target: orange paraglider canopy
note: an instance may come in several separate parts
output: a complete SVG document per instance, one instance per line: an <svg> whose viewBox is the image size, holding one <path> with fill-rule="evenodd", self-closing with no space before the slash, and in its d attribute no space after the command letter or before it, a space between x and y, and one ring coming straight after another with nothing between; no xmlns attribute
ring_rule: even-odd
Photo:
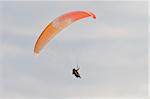
<svg viewBox="0 0 150 99"><path fill-rule="evenodd" d="M93 17L95 20L96 16L92 13L87 11L72 11L74 12L70 12L63 15L57 18L50 23L48 25L41 34L38 39L35 45L34 49L34 53L39 54L39 53L46 44L59 32L66 27L75 21L76 21L83 18L89 17Z"/></svg>

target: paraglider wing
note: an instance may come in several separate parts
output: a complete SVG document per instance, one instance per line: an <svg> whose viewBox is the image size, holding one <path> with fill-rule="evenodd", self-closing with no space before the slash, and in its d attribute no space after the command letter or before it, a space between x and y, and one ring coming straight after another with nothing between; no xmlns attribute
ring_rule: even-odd
<svg viewBox="0 0 150 99"><path fill-rule="evenodd" d="M76 21L83 18L90 17L90 16L94 18L96 18L96 17L93 13L85 11L72 11L74 12L67 13L59 17L54 20L49 24L48 25L41 34L38 39L35 45L34 49L34 53L39 54L39 53L46 44L59 32L66 27L75 21Z"/></svg>

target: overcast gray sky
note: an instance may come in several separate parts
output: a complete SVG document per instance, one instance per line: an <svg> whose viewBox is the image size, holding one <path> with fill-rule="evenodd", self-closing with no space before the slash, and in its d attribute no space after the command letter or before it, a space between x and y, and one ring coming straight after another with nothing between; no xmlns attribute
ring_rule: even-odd
<svg viewBox="0 0 150 99"><path fill-rule="evenodd" d="M147 95L147 19L147 9L146 2L119 2L115 1L111 2L109 1L105 2L101 1L87 2L51 2L45 1L43 2L40 1L36 2L2 2L1 7L2 11L1 15L2 23L0 27L1 31L1 41L0 47L2 50L1 56L2 79L1 83L2 87L2 96L11 97L53 97L57 96L64 97L89 97L93 96L100 97L120 97L131 96L138 97ZM58 16L70 11L74 11L76 10L81 10L90 11L96 14L97 19L87 18L72 24L56 36L44 49L38 57L34 56L33 49L34 45L38 37L46 25ZM71 73L72 68L76 66L77 63L81 68L80 72L83 79L76 79Z"/></svg>

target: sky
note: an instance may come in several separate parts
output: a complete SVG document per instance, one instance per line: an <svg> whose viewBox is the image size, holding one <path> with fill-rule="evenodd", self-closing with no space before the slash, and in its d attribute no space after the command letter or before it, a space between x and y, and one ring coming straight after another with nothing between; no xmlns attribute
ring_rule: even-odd
<svg viewBox="0 0 150 99"><path fill-rule="evenodd" d="M112 1L114 2L108 1L107 2L101 1L73 2L57 1L17 2L6 1L1 3L0 23L1 37L0 47L1 51L1 83L1 97L20 97L24 98L28 97L32 98L37 97L59 97L68 97L64 99L70 99L69 97L105 97L109 99L108 97L140 97L147 96L147 64L147 7L146 2L138 2L132 1L128 2ZM76 11L76 10L91 11L98 17L94 20L91 18L87 18L74 23L69 26L58 34L42 51L38 57L33 52L34 45L38 37L48 23L55 19L57 17L67 12ZM72 70L78 63L82 79L77 79L71 74Z"/></svg>

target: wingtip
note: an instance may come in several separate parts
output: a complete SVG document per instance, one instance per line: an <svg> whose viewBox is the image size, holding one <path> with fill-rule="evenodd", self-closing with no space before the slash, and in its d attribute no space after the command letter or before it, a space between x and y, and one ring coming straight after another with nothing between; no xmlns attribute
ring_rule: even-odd
<svg viewBox="0 0 150 99"><path fill-rule="evenodd" d="M85 12L89 15L94 19L96 19L96 15L93 13L89 11L83 11Z"/></svg>
<svg viewBox="0 0 150 99"><path fill-rule="evenodd" d="M35 56L39 56L39 53L35 51L34 52Z"/></svg>

